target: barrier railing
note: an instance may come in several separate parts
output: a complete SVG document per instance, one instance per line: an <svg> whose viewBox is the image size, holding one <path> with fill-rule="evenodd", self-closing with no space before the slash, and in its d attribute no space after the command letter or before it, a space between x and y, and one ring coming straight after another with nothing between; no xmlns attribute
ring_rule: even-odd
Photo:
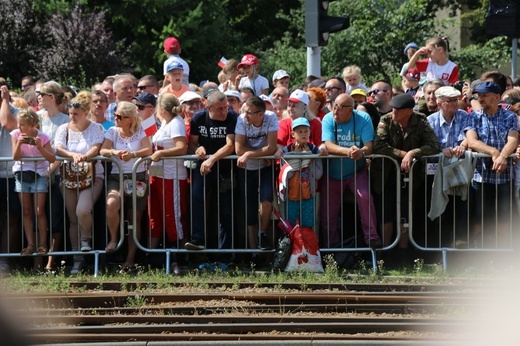
<svg viewBox="0 0 520 346"><path fill-rule="evenodd" d="M349 253L369 253L373 268L377 269L376 248L372 247L366 232L367 227L376 229L383 244L380 250L386 251L396 247L403 239L403 234L408 232L411 245L423 251L440 251L443 255L443 264L446 269L446 253L450 251L510 251L512 247L513 203L513 184L509 183L509 209L507 247L499 246L498 217L494 222L495 246L490 246L487 235L489 234L482 215L480 238L473 237L470 223L472 209L467 203L463 210L467 225L460 239L455 234L445 230L443 225L450 224L455 231L461 218L449 218L444 213L435 221L428 220L418 212L419 206L425 205L421 214L426 215L429 205L432 176L427 164L420 175L410 175L402 173L396 160L380 155L369 155L367 167L368 193L376 208L368 207L364 212L359 207L361 203L367 203L360 190L365 172L359 170L347 181L332 182L328 177L331 160L348 160L340 156L291 155L291 160L299 160L297 171L302 174L303 160L322 160L323 176L317 184L319 188L312 200L312 227L319 237L322 253L333 253L337 261L345 260ZM171 219L165 212L168 201L162 199L161 211L162 225L159 239L152 239L150 221L139 238L137 232L137 217L136 206L138 198L136 189L132 190L132 219L127 224L128 236L132 237L138 249L147 253L160 253L165 255L166 273L170 273L174 257L190 254L201 254L232 261L234 257L273 252L251 247L251 240L258 235L247 228L246 215L252 206L247 191L242 196L239 184L247 184L248 177L239 181L236 163L237 156L230 156L215 164L212 169L214 176L202 177L202 187L194 185L198 159L192 155L161 159L160 165L169 160L183 160L189 182L186 190L179 190L178 198L185 198L185 209L175 211L178 218ZM108 241L108 229L102 213L93 213L92 235L93 249L87 252L73 251L68 244L69 230L66 221L61 239L64 250L48 252L45 256L73 256L94 255L94 276L99 274L99 255L105 253L104 246ZM0 257L20 257L19 247L11 244L18 242L24 244L23 222L18 234L13 233L9 200L19 196L7 193L6 218L1 218L6 224ZM286 218L289 204L279 198L277 183L279 167L271 157L257 158L273 162L266 172L272 175L271 189L274 207L278 208ZM203 224L204 250L189 250L184 247L186 241L192 239L193 224L198 222ZM53 226L60 213L53 209L52 200L58 197L55 189L49 188L48 200L49 216L49 242L55 236ZM137 183L136 169L143 162L150 163L150 157L141 158L134 164L132 173L119 173L119 185L122 192L124 177L131 177L133 186ZM122 248L125 240L125 200L121 197L118 250ZM277 221L271 216L266 232L274 244L278 237ZM330 216L323 217L322 210L339 203L337 222L331 222ZM172 220L179 223L176 232L182 227L182 233L175 239L169 239L167 228ZM303 202L298 202L296 215L300 221L307 218ZM100 210L105 209L107 178L105 171L104 192L98 200ZM201 210L193 210L193 197L203 201ZM119 162L99 156L93 159L115 164ZM332 190L337 195L335 200L326 197L324 193ZM412 170L420 162L431 163L432 157L415 161ZM462 248L456 244L456 240L468 242L468 248ZM403 202L402 190L408 186L407 201ZM412 192L420 185L424 194L416 195ZM461 210L456 202L447 210L457 211ZM336 243L332 244L330 234L337 232ZM6 170L0 182L4 184L8 183ZM481 246L471 248L473 242L479 239ZM225 180L220 173L226 171L230 181ZM159 195L166 196L166 188L164 184ZM409 218L403 218L402 210L408 211ZM385 225L393 225L393 233L388 231ZM12 162L12 158L0 158L0 161ZM467 186L470 203L474 199ZM66 209L62 206L61 214L66 218ZM149 190L151 199L159 197ZM495 210L499 209L498 199L495 203ZM388 163L378 165L378 159ZM368 217L362 221L362 212ZM486 196L482 195L479 201L484 201ZM38 159L23 159L29 161L38 161ZM150 168L149 175L156 174ZM424 184L419 184L419 177L423 180ZM260 185L260 174L256 178ZM35 253L32 257L43 257ZM103 242L96 241L101 236Z"/></svg>
<svg viewBox="0 0 520 346"><path fill-rule="evenodd" d="M198 253L228 255L228 262L231 255L265 253L266 251L246 246L252 237L245 222L247 211L250 207L247 194L240 196L238 187L229 197L219 192L226 180L219 173L224 168L231 180L231 187L236 185L238 168L235 161L238 156L229 156L217 163L213 167L219 179L208 178L204 180L203 189L192 182L201 177L195 177L198 159L191 155L167 158L162 160L184 160L188 168L190 184L186 198L203 198L202 210L191 210L189 224L193 226L194 218L200 218L195 222L204 222L204 250L186 250L179 239L173 244L166 246L169 242L166 238L166 220L162 219L162 248L153 248L149 246L152 242L148 229L146 242L138 239L136 232L131 233L139 249L148 253L166 253L165 263L166 271L169 274L172 255L181 255ZM341 190L338 219L340 244L333 247L324 243L320 249L322 253L334 253L338 261L345 261L346 253L361 252L370 252L373 269L377 268L376 248L367 244L360 234L364 224L358 224L359 215L358 204L362 197L357 189L358 171L353 176L352 194L347 188ZM319 182L315 182L319 189L311 201L314 216L311 227L320 236L320 205L320 200L328 200L322 196L325 189L330 189L326 172ZM279 165L274 162L269 169L273 177L271 188L274 197L273 204L287 218L287 201L283 201L279 194L277 185ZM325 160L324 171L329 170L329 160L344 160L344 157L332 156L323 157L316 155L291 155L290 160L300 160L297 171L301 172L303 160ZM396 229L400 229L400 189L395 188L392 207L382 205L382 215L388 215L384 208L396 210L392 219L396 222ZM377 231L380 223L384 223L385 219L375 221L375 208L367 208L368 224L364 227L371 227ZM275 243L279 234L275 220L271 219L268 231L271 240ZM389 160L395 171L400 170L397 161L381 155L370 155L370 160ZM228 245L221 239L226 227L225 222L230 222L232 235ZM382 250L392 249L399 242L400 233L395 231L395 238L383 246ZM223 220L222 209L231 202L230 221ZM298 220L305 220L304 209L300 200L298 211ZM134 165L132 175L135 179L136 168L144 161L150 158L141 158ZM395 175L393 186L399 186L399 175ZM191 239L190 231L182 230L187 240ZM137 220L134 213L133 225L128 228L134 231ZM261 157L256 160L273 160L273 157ZM326 229L331 220L327 220L321 223ZM344 202L349 203L350 211L345 211ZM380 197L386 200L386 191L382 191ZM368 193L371 199L371 184L368 184ZM134 192L133 200L134 206L138 198ZM370 170L367 176L370 182ZM258 175L258 184L260 184L260 175ZM246 176L244 184L248 184Z"/></svg>
<svg viewBox="0 0 520 346"><path fill-rule="evenodd" d="M491 169L491 165L475 167L477 159L491 160L490 156L478 153L474 153L467 151L467 162L464 162L466 156L459 160L444 163L441 171L445 187L443 192L443 181L435 177L436 172L440 169L439 155L427 157L415 161L413 166L419 163L424 164L425 169L418 174L410 176L409 203L408 207L410 217L408 221L411 245L423 251L440 252L442 256L442 263L445 270L447 269L447 252L508 252L513 250L513 234L514 216L516 212L513 207L515 203L513 197L514 185L513 181L514 157L508 158L508 167L511 171L511 180L503 184L488 184L492 195L479 184L472 183L473 174L464 177L464 171L478 172L482 176L484 169ZM449 179L454 180L453 184L457 184L468 179L470 183L466 185L456 186L448 193L446 184L450 184ZM412 193L417 189L421 190L420 196L412 197ZM418 210L423 206L425 210Z"/></svg>
<svg viewBox="0 0 520 346"><path fill-rule="evenodd" d="M43 254L35 253L22 256L37 258L51 256L94 256L94 277L99 275L99 255L105 253L104 246L100 249L96 249L95 244L99 243L96 239L102 237L102 244L107 244L107 229L104 217L104 212L106 196L106 173L104 177L103 190L98 200L94 202L94 206L92 210L92 220L91 233L92 251L73 251L70 241L70 231L66 207L67 201L63 191L65 187L59 184L59 166L54 173L49 173L49 186L47 194L46 209L48 229L47 244L43 244L51 251ZM24 211L24 200L19 200L18 193L14 192L14 187L6 188L7 198L5 214L6 218L1 218L7 227L2 227L2 232L0 257L22 257L20 250L26 247L24 224L23 212L18 215L11 212L10 207L13 203L19 203L20 210ZM38 246L39 241L38 213L34 209L30 211L34 220L35 245ZM14 175L6 170L0 179L0 183L5 185L14 184ZM123 213L121 213L119 230L120 234L120 241L117 248L121 248L124 232ZM98 156L88 161L104 161L121 166L118 162L102 156ZM28 162L45 161L41 158L25 158L21 161ZM98 227L102 222L105 234L99 234ZM71 159L56 156L57 163ZM0 162L12 162L12 158L0 158ZM64 250L51 250L54 244ZM96 206L103 212L98 216L95 210ZM122 192L123 175L120 173L120 184ZM81 239L80 228L79 224L77 239ZM16 198L19 202L10 200ZM20 219L13 222L13 218ZM21 178L23 183L23 175Z"/></svg>

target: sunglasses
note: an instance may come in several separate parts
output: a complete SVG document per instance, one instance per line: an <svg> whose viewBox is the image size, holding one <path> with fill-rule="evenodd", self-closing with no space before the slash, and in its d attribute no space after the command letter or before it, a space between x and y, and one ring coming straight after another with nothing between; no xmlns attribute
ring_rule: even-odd
<svg viewBox="0 0 520 346"><path fill-rule="evenodd" d="M131 117L129 116L123 116L119 114L114 114L114 118L117 120L128 119Z"/></svg>
<svg viewBox="0 0 520 346"><path fill-rule="evenodd" d="M37 92L39 96L43 97L51 94L41 92Z"/></svg>
<svg viewBox="0 0 520 346"><path fill-rule="evenodd" d="M81 104L76 102L77 103L68 102L67 105L69 108L73 108L77 109L82 108L82 105Z"/></svg>
<svg viewBox="0 0 520 346"><path fill-rule="evenodd" d="M341 88L337 87L327 87L323 89L327 92L328 91L338 90L341 90Z"/></svg>
<svg viewBox="0 0 520 346"><path fill-rule="evenodd" d="M136 103L136 107L140 110L142 111L143 110L146 108L154 108L153 106L137 105Z"/></svg>
<svg viewBox="0 0 520 346"><path fill-rule="evenodd" d="M380 92L387 92L390 90L379 89L375 89L371 91L367 94L370 96L372 95L376 95Z"/></svg>
<svg viewBox="0 0 520 346"><path fill-rule="evenodd" d="M152 85L147 85L143 86L137 86L137 89L142 90L144 90L149 87L152 87Z"/></svg>

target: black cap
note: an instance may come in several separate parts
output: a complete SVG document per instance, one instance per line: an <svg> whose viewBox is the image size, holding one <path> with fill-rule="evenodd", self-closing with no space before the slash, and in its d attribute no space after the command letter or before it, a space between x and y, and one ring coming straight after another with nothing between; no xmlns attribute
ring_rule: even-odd
<svg viewBox="0 0 520 346"><path fill-rule="evenodd" d="M399 94L392 98L389 104L392 107L398 109L413 109L415 106L415 101L413 97L409 94L403 93L405 94Z"/></svg>
<svg viewBox="0 0 520 346"><path fill-rule="evenodd" d="M135 100L137 100L143 104L150 104L155 107L157 99L156 96L147 92L143 92L138 95L138 96L132 98Z"/></svg>
<svg viewBox="0 0 520 346"><path fill-rule="evenodd" d="M214 91L219 91L219 89L214 87L211 87L203 91L203 96L206 100L207 99L211 92L212 93Z"/></svg>
<svg viewBox="0 0 520 346"><path fill-rule="evenodd" d="M319 88L324 88L326 84L326 83L323 79L319 79L319 78L309 83L307 87L310 88L316 87Z"/></svg>

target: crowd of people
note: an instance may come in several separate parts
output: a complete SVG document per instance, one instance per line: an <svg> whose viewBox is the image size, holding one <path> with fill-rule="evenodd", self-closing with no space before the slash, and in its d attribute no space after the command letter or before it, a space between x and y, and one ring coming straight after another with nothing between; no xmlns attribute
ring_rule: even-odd
<svg viewBox="0 0 520 346"><path fill-rule="evenodd" d="M163 76L146 75L139 79L128 73L109 76L86 92L29 76L23 78L20 93L10 91L5 80L1 80L0 133L1 157L13 157L0 163L0 194L20 197L0 201L0 211L6 215L0 252L20 251L23 256L59 251L67 241L77 254L93 250L94 207L103 194L106 219L106 254L117 253L126 242L126 257L121 268L134 268L138 247L131 233L124 239L120 220L137 220L135 235L146 247L179 247L195 252L209 248L224 250L214 258L223 263L235 262L234 248L268 250L273 248L272 203L280 200L286 220L317 231L322 248L342 248L353 229L344 225L360 224L361 246L378 249L392 245L400 233L393 260L405 264L410 260L409 236L405 229L397 229L396 195L401 188L400 217L408 220L408 187L402 175L414 175L412 198L420 194L429 178L424 173L426 162L421 157L439 154L452 162L469 157L468 150L489 155L478 160L470 178L476 208L472 208L474 224L461 224L456 214L467 210L467 199L455 194L446 197L445 208L432 206L452 247L487 247L491 236L480 223L498 219L494 242L500 246L508 247L508 199L513 181L515 198L520 199L520 172L511 164L519 153L518 139L520 108L520 82L497 71L486 72L476 81L460 81L457 63L451 62L446 38L432 38L422 47L410 42L403 51L409 61L402 66L400 86L385 80L364 81L359 66L346 66L340 75L328 77L308 76L305 81L293 81L286 67L273 73L272 82L260 74L260 62L254 54L245 54L241 60L228 59L218 76L218 83L190 84L190 66L181 57L181 45L174 36L164 40L165 59ZM76 254L70 274L76 274L85 268L85 256ZM56 265L54 256L35 256L49 259L40 267L52 270ZM373 153L397 160L399 168L389 160L371 158ZM0 257L0 271L10 271L7 260ZM247 259L261 265L260 250ZM18 236L20 210L25 238ZM65 176L71 170L77 170L76 182ZM175 157L188 154L196 156L193 161ZM178 258L174 255L172 266L178 274ZM133 188L138 196L136 206L132 199ZM143 218L150 226L142 231ZM93 159L101 154L107 161ZM471 237L464 236L471 226ZM236 161L226 158L237 154Z"/></svg>

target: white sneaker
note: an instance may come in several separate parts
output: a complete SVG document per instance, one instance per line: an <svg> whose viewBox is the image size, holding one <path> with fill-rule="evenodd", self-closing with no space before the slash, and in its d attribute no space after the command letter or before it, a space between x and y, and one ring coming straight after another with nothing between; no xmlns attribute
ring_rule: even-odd
<svg viewBox="0 0 520 346"><path fill-rule="evenodd" d="M81 241L81 246L80 251L85 252L91 251L92 249L91 245L90 244L90 240L86 240L88 241Z"/></svg>

